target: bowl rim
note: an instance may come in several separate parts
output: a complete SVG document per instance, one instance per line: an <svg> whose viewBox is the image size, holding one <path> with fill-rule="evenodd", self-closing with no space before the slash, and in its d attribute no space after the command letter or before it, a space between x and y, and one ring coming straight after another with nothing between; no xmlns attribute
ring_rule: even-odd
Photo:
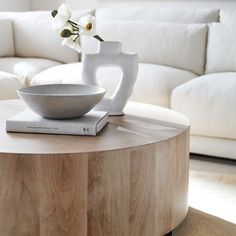
<svg viewBox="0 0 236 236"><path fill-rule="evenodd" d="M70 97L77 96L75 97L84 96L82 97L87 96L96 95L105 94L106 92L107 91L103 88L98 86L86 84L47 84L43 85L35 85L27 87L22 87L24 88L17 89L17 91L19 94L35 96L41 96L58 97ZM96 88L102 90L96 93L84 94L45 94L35 93L24 91L25 90L26 90L33 87L39 87L56 86L61 86L63 85L80 86L84 86Z"/></svg>

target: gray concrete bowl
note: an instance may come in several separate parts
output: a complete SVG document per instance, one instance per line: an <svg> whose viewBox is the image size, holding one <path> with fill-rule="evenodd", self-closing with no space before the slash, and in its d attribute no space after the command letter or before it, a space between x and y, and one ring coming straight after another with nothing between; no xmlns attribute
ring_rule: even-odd
<svg viewBox="0 0 236 236"><path fill-rule="evenodd" d="M41 85L22 88L17 91L20 97L28 106L32 110L43 117L53 119L65 119L74 118L82 116L88 112L104 97L105 93L105 89L98 87L89 85L77 84L52 84L50 85Z"/></svg>

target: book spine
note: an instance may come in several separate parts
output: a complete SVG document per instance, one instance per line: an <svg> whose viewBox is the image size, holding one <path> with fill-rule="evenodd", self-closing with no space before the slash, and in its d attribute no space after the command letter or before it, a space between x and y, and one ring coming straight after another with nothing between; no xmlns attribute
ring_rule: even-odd
<svg viewBox="0 0 236 236"><path fill-rule="evenodd" d="M36 124L33 122L28 122L20 121L22 122L16 121L18 122L11 121L7 120L9 121L6 121L6 129L8 132L12 132L33 133L37 133L58 134L63 134L80 135L84 135L95 136L96 134L96 126L94 126L86 124L66 125L62 126L62 125L49 124L45 123L41 124Z"/></svg>

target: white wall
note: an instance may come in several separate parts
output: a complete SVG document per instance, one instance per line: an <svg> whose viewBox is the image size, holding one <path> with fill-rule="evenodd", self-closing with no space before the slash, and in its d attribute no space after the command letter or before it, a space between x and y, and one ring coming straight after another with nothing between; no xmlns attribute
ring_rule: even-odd
<svg viewBox="0 0 236 236"><path fill-rule="evenodd" d="M50 10L57 9L60 5L62 3L66 1L63 0L31 0L32 2L32 10Z"/></svg>
<svg viewBox="0 0 236 236"><path fill-rule="evenodd" d="M108 7L132 7L136 6L157 7L168 7L189 8L235 8L236 10L236 0L155 0L121 0L67 0L66 2L70 4L72 8L87 8Z"/></svg>
<svg viewBox="0 0 236 236"><path fill-rule="evenodd" d="M31 10L31 0L0 0L0 11L27 11Z"/></svg>
<svg viewBox="0 0 236 236"><path fill-rule="evenodd" d="M108 7L132 7L136 6L157 7L168 7L191 8L236 8L236 0L0 0L0 11L17 11L38 10L50 10L55 9L63 2L68 2L73 9L87 8Z"/></svg>

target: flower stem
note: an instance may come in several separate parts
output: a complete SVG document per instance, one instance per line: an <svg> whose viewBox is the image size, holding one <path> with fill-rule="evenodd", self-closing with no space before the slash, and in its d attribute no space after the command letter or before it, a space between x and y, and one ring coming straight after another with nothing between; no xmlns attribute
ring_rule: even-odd
<svg viewBox="0 0 236 236"><path fill-rule="evenodd" d="M105 41L100 37L101 36L96 35L92 36L101 42Z"/></svg>
<svg viewBox="0 0 236 236"><path fill-rule="evenodd" d="M70 20L67 21L72 25L78 26L76 25L78 24Z"/></svg>
<svg viewBox="0 0 236 236"><path fill-rule="evenodd" d="M78 24L70 20L68 20L68 22L74 29L79 30Z"/></svg>
<svg viewBox="0 0 236 236"><path fill-rule="evenodd" d="M80 35L76 35L78 36L73 40L74 42L78 39Z"/></svg>

